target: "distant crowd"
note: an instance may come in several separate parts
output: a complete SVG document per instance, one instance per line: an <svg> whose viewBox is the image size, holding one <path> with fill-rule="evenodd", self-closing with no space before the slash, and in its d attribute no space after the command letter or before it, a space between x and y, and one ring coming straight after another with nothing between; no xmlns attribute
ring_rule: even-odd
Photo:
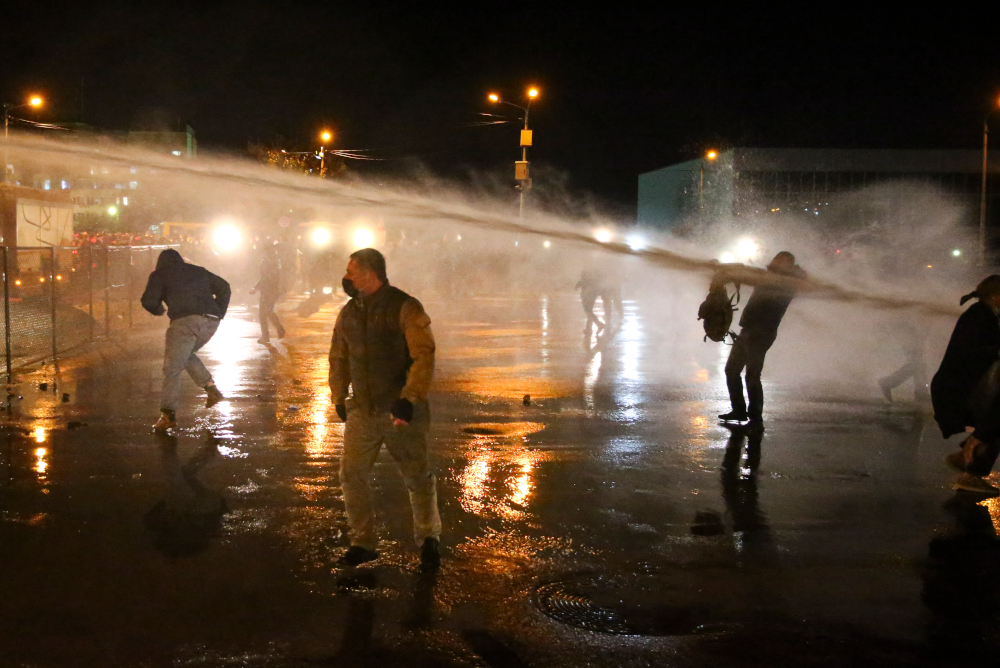
<svg viewBox="0 0 1000 668"><path fill-rule="evenodd" d="M112 246L141 246L174 244L179 243L179 239L172 240L162 236L148 233L138 234L127 232L98 232L90 233L86 231L74 232L72 246L77 247L97 246L101 247Z"/></svg>

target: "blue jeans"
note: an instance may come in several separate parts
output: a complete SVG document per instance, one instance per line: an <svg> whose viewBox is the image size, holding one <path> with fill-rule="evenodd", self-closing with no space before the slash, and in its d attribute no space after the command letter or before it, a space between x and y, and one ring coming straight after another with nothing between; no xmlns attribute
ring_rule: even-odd
<svg viewBox="0 0 1000 668"><path fill-rule="evenodd" d="M178 403L180 392L180 374L185 369L199 387L204 387L212 382L212 376L196 354L214 335L220 323L220 319L199 315L193 315L172 320L167 330L163 368L164 376L162 388L161 409L175 411Z"/></svg>

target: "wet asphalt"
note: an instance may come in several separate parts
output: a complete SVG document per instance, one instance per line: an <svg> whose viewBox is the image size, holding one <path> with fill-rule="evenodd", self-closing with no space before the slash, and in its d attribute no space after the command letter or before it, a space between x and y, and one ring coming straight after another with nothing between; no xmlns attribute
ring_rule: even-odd
<svg viewBox="0 0 1000 668"><path fill-rule="evenodd" d="M158 407L163 329L147 329L18 375L0 444L0 666L426 666L987 665L1000 648L1000 503L956 495L941 458L948 452L926 406L905 400L889 405L871 388L849 396L825 396L786 382L768 381L764 431L725 428L714 417L728 408L722 371L725 349L700 341L696 325L679 333L642 301L627 301L624 320L612 335L585 337L578 298L570 293L514 298L425 299L439 347L432 406L435 461L444 526L442 569L433 576L419 572L405 488L384 451L374 474L383 540L379 560L355 569L337 569L335 561L349 542L337 470L343 430L329 399L326 353L339 299L305 319L283 306L289 337L268 347L259 344L253 309L236 305L202 355L228 400L211 410L186 376L178 434L169 438L151 434Z"/></svg>

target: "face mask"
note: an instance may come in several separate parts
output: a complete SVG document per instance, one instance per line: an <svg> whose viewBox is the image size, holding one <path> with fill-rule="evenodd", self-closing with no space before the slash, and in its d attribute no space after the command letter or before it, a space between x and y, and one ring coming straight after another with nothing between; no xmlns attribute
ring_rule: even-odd
<svg viewBox="0 0 1000 668"><path fill-rule="evenodd" d="M350 279L346 278L342 278L342 286L344 290L345 294L352 298L356 298L359 294L358 290Z"/></svg>

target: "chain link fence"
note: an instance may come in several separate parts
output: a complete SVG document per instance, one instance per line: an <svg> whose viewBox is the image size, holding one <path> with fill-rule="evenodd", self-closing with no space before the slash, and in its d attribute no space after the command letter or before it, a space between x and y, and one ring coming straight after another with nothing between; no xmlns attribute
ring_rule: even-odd
<svg viewBox="0 0 1000 668"><path fill-rule="evenodd" d="M154 318L141 307L139 301L149 273L154 269L159 252L169 246L122 246L77 248L46 247L42 248L2 248L3 256L2 344L4 349L8 383L13 369L47 359L52 359L99 338L123 334L133 328L154 322Z"/></svg>

